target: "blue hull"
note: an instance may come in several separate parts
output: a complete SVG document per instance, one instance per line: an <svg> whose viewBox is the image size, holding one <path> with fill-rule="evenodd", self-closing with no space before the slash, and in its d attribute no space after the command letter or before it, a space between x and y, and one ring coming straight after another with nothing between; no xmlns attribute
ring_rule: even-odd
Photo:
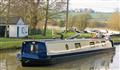
<svg viewBox="0 0 120 70"><path fill-rule="evenodd" d="M50 63L50 59L47 59L43 60L37 59L25 58L23 57L21 61L22 66L38 66L49 65Z"/></svg>
<svg viewBox="0 0 120 70"><path fill-rule="evenodd" d="M115 42L114 45L120 45L120 42Z"/></svg>
<svg viewBox="0 0 120 70"><path fill-rule="evenodd" d="M49 65L59 63L73 60L80 59L82 57L86 55L98 53L105 52L111 50L109 51L114 50L116 49L114 48L110 48L106 49L102 49L89 51L81 52L72 53L66 54L56 55L52 56L48 56L48 58L43 60L39 59L34 59L26 58L22 58L21 63L22 61L22 66L38 66Z"/></svg>

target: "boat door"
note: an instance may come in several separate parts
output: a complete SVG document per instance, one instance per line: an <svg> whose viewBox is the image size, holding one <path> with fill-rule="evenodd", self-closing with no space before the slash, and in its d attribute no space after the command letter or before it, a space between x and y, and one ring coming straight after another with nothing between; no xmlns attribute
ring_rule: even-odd
<svg viewBox="0 0 120 70"><path fill-rule="evenodd" d="M38 43L39 49L38 53L39 52L38 54L40 58L46 58L47 57L47 53L46 46L44 42L40 42Z"/></svg>

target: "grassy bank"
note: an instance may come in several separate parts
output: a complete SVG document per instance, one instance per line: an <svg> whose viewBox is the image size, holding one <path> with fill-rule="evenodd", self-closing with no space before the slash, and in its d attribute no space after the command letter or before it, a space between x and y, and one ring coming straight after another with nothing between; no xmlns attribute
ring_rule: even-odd
<svg viewBox="0 0 120 70"><path fill-rule="evenodd" d="M25 39L12 38L0 38L0 49L13 48L17 48L21 47L22 43L24 40Z"/></svg>
<svg viewBox="0 0 120 70"><path fill-rule="evenodd" d="M120 36L113 36L111 37L113 41L114 42L120 42Z"/></svg>
<svg viewBox="0 0 120 70"><path fill-rule="evenodd" d="M11 41L21 41L25 39L20 38L0 38L0 42L4 42Z"/></svg>
<svg viewBox="0 0 120 70"><path fill-rule="evenodd" d="M17 48L21 47L22 43L22 41L8 41L6 42L0 42L0 49L5 49L8 48L6 49L13 48Z"/></svg>
<svg viewBox="0 0 120 70"><path fill-rule="evenodd" d="M40 35L31 35L27 37L30 39L51 39L52 37L52 35L47 34L46 36Z"/></svg>

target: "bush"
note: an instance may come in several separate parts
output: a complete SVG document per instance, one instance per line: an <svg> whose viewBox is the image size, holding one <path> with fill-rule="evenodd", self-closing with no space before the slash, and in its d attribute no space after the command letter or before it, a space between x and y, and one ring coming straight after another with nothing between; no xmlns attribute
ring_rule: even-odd
<svg viewBox="0 0 120 70"><path fill-rule="evenodd" d="M33 35L33 33L27 37L29 38L42 39L48 39L52 38L52 31L48 29L46 31L46 36L44 36L43 37L42 32L44 30L39 31L38 29L38 33L36 29L35 31L36 31ZM39 33L40 31L41 33Z"/></svg>
<svg viewBox="0 0 120 70"><path fill-rule="evenodd" d="M29 28L29 35L31 35L42 34L42 30L41 29Z"/></svg>

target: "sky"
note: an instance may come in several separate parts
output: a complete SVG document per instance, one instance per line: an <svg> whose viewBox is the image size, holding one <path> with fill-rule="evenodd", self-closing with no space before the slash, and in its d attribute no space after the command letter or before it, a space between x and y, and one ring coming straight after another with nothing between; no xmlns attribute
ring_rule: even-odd
<svg viewBox="0 0 120 70"><path fill-rule="evenodd" d="M70 4L69 7L70 9L74 9L87 8L91 8L96 11L105 12L113 12L117 9L115 8L119 8L120 11L120 0L70 0Z"/></svg>

